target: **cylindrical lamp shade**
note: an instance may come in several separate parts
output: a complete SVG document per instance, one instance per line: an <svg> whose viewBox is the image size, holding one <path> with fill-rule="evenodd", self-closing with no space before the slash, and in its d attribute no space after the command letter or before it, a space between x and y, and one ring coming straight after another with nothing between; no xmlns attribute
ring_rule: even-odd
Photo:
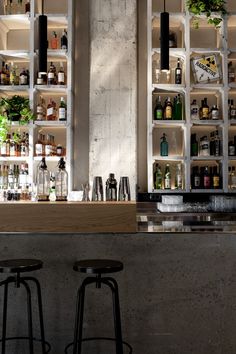
<svg viewBox="0 0 236 354"><path fill-rule="evenodd" d="M38 24L39 48L39 54L38 58L39 62L39 66L38 68L39 72L47 72L47 49L48 45L47 36L47 16L43 15L40 15L38 19L39 23Z"/></svg>
<svg viewBox="0 0 236 354"><path fill-rule="evenodd" d="M167 12L162 12L160 18L160 51L161 61L160 59L161 66L161 70L169 70L169 13Z"/></svg>

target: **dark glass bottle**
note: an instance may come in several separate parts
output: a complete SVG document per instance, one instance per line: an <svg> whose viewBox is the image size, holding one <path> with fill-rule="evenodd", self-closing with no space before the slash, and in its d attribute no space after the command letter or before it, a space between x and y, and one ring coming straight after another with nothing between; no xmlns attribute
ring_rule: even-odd
<svg viewBox="0 0 236 354"><path fill-rule="evenodd" d="M201 109L202 115L201 119L206 120L210 119L209 118L209 107L207 103L207 98L204 98L203 102L202 100L202 105Z"/></svg>
<svg viewBox="0 0 236 354"><path fill-rule="evenodd" d="M198 142L196 138L196 134L191 134L191 156L198 156Z"/></svg>
<svg viewBox="0 0 236 354"><path fill-rule="evenodd" d="M180 94L179 93L177 97L174 101L173 114L173 119L176 120L182 120L182 102Z"/></svg>
<svg viewBox="0 0 236 354"><path fill-rule="evenodd" d="M177 67L175 69L175 84L181 84L182 82L182 69L180 65L180 60L178 57L177 63Z"/></svg>
<svg viewBox="0 0 236 354"><path fill-rule="evenodd" d="M64 28L61 38L61 49L67 50L68 46L68 44L67 33L65 29Z"/></svg>
<svg viewBox="0 0 236 354"><path fill-rule="evenodd" d="M213 169L212 183L212 187L215 189L219 189L220 187L220 176L217 170L217 166L214 166Z"/></svg>
<svg viewBox="0 0 236 354"><path fill-rule="evenodd" d="M208 166L206 166L204 167L203 180L203 187L206 189L210 189L211 187L211 180L210 175L208 170Z"/></svg>

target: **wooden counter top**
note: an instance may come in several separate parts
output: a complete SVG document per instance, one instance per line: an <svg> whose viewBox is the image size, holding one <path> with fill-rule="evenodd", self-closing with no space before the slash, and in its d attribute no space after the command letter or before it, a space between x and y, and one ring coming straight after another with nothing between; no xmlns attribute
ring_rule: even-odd
<svg viewBox="0 0 236 354"><path fill-rule="evenodd" d="M0 204L0 232L27 232L31 233L35 232L46 233L131 233L136 233L136 202L5 202Z"/></svg>

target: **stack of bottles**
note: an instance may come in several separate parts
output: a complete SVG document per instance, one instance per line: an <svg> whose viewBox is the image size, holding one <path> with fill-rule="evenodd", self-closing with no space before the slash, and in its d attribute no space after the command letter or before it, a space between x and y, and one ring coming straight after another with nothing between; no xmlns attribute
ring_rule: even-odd
<svg viewBox="0 0 236 354"><path fill-rule="evenodd" d="M63 62L60 62L60 67L58 73L56 67L53 62L51 62L47 73L45 72L38 72L37 82L36 80L37 85L59 85L63 86L66 85L66 77L64 69Z"/></svg>
<svg viewBox="0 0 236 354"><path fill-rule="evenodd" d="M222 177L220 174L217 166L209 166L211 167L205 166L194 166L192 167L191 180L191 188L194 189L221 189L222 187Z"/></svg>
<svg viewBox="0 0 236 354"><path fill-rule="evenodd" d="M29 79L30 75L29 74L29 70L23 67L20 71L17 66L14 62L9 63L5 63L3 60L0 75L0 84L3 85L29 85Z"/></svg>
<svg viewBox="0 0 236 354"><path fill-rule="evenodd" d="M201 136L198 142L196 133L191 134L191 156L200 156L204 157L213 156L217 156L215 157L221 156L222 152L222 143L220 135L218 130L214 130L216 131L210 132L210 140L207 135Z"/></svg>
<svg viewBox="0 0 236 354"><path fill-rule="evenodd" d="M28 0L5 0L3 1L4 5L4 13L5 15L20 14L25 14L25 13L29 14L30 12L30 1Z"/></svg>
<svg viewBox="0 0 236 354"><path fill-rule="evenodd" d="M47 134L45 135L39 132L37 141L35 144L35 156L65 156L66 154L66 149L60 144L55 144L55 137L51 134Z"/></svg>
<svg viewBox="0 0 236 354"><path fill-rule="evenodd" d="M23 134L16 133L8 134L6 140L1 143L0 148L0 156L5 157L24 157L29 155L29 134L25 132L21 133Z"/></svg>
<svg viewBox="0 0 236 354"><path fill-rule="evenodd" d="M50 48L53 49L62 49L67 50L68 46L67 32L65 28L62 32L60 40L60 42L59 43L58 35L56 31L53 31L52 34L50 42Z"/></svg>
<svg viewBox="0 0 236 354"><path fill-rule="evenodd" d="M36 121L51 120L67 121L67 105L63 96L62 98L61 96L60 103L57 109L57 103L51 98L50 97L48 101L47 104L42 96L40 96L40 98L36 108Z"/></svg>
<svg viewBox="0 0 236 354"><path fill-rule="evenodd" d="M161 96L158 96L154 110L154 120L182 120L183 110L182 99L180 94L174 97L173 101L173 103L170 97L167 97L163 105L162 104L161 100Z"/></svg>
<svg viewBox="0 0 236 354"><path fill-rule="evenodd" d="M163 189L167 190L174 189L182 190L183 188L183 176L182 167L181 163L178 163L171 169L174 170L174 184L173 188L172 187L172 175L170 165L171 164L167 163L162 171L160 164L156 163L154 167L154 174L153 178L154 184L154 189L159 190L163 190Z"/></svg>
<svg viewBox="0 0 236 354"><path fill-rule="evenodd" d="M8 200L8 201L12 200L16 201L21 200L31 200L31 187L28 180L28 163L23 163L19 165L17 164L12 164L8 165L6 164L0 165L0 192L1 200Z"/></svg>
<svg viewBox="0 0 236 354"><path fill-rule="evenodd" d="M219 109L216 104L214 105L210 108L207 102L207 98L203 98L205 99L201 100L201 106L199 106L196 99L193 99L190 109L190 116L191 120L219 120L220 118L220 113Z"/></svg>

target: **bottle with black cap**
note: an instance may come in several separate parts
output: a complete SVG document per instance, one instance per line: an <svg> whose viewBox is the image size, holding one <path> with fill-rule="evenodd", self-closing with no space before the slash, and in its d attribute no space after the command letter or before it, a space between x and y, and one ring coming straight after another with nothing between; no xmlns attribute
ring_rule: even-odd
<svg viewBox="0 0 236 354"><path fill-rule="evenodd" d="M63 157L61 158L60 159L58 165L58 170L55 176L55 185L56 201L65 201L67 200L68 192L68 174L65 167L65 162Z"/></svg>

